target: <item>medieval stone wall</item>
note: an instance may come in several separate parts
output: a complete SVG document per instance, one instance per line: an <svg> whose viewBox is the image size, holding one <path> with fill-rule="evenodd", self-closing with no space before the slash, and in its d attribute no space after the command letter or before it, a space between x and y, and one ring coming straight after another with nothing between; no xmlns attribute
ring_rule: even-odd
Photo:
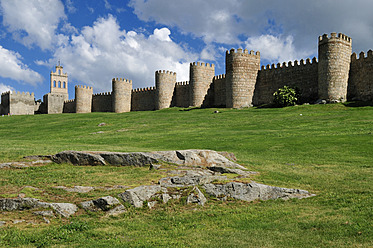
<svg viewBox="0 0 373 248"><path fill-rule="evenodd" d="M2 93L1 97L2 113L2 114L21 115L34 115L35 105L34 93L24 92L20 93L22 92L11 91L13 92L8 92Z"/></svg>
<svg viewBox="0 0 373 248"><path fill-rule="evenodd" d="M298 61L280 64L279 62L276 67L273 63L272 66L268 65L260 70L258 74L258 79L255 88L253 100L253 104L256 105L271 104L273 101L273 94L280 88L286 85L291 87L295 87L299 89L301 94L300 102L315 102L318 98L318 64L316 58L313 58L312 63L310 59L305 60L300 60L300 64Z"/></svg>
<svg viewBox="0 0 373 248"><path fill-rule="evenodd" d="M352 54L348 85L348 92L347 99L351 101L373 101L373 52L371 49L367 54L366 58L364 52L360 52L358 60L355 53Z"/></svg>
<svg viewBox="0 0 373 248"><path fill-rule="evenodd" d="M92 112L113 112L112 99L112 93L110 92L105 92L107 93L102 93L94 94L92 97Z"/></svg>
<svg viewBox="0 0 373 248"><path fill-rule="evenodd" d="M155 102L155 109L158 109L157 110L171 107L172 98L174 94L174 92L176 81L176 72L166 71L162 70L164 71L156 71L155 74L156 93Z"/></svg>
<svg viewBox="0 0 373 248"><path fill-rule="evenodd" d="M213 80L214 96L214 104L212 104L216 107L225 107L226 105L226 76L224 73L223 75L215 76Z"/></svg>
<svg viewBox="0 0 373 248"><path fill-rule="evenodd" d="M189 102L190 98L190 85L188 81L184 82L178 82L176 83L173 97L171 105L173 107L188 107L190 106Z"/></svg>
<svg viewBox="0 0 373 248"><path fill-rule="evenodd" d="M92 99L93 91L92 87L84 86L75 86L75 101L76 113L91 113L92 109Z"/></svg>
<svg viewBox="0 0 373 248"><path fill-rule="evenodd" d="M112 106L113 112L118 113L128 112L131 111L131 100L132 84L132 80L113 78L112 81Z"/></svg>
<svg viewBox="0 0 373 248"><path fill-rule="evenodd" d="M236 49L232 49L226 52L226 107L231 108L237 108L248 107L252 105L253 96L258 73L260 69L260 53L252 51L249 53L247 49L244 50L240 49L234 50Z"/></svg>
<svg viewBox="0 0 373 248"><path fill-rule="evenodd" d="M66 94L49 93L43 96L43 104L42 108L40 108L42 113L49 114L56 114L63 113L64 102L66 101Z"/></svg>
<svg viewBox="0 0 373 248"><path fill-rule="evenodd" d="M76 108L75 103L75 99L70 100L66 101L65 100L64 106L63 113L75 113Z"/></svg>
<svg viewBox="0 0 373 248"><path fill-rule="evenodd" d="M190 63L190 106L196 107L200 107L203 105L207 107L209 101L204 100L212 83L213 78L215 74L215 68L214 64L204 63L196 62L198 63Z"/></svg>
<svg viewBox="0 0 373 248"><path fill-rule="evenodd" d="M155 109L155 105L156 93L155 87L149 87L151 88L146 88L136 89L132 90L131 99L131 111L148 111L153 110Z"/></svg>
<svg viewBox="0 0 373 248"><path fill-rule="evenodd" d="M347 98L347 93L348 79L350 67L352 47L352 42L351 38L343 34L331 33L330 37L325 34L319 37L319 53L318 90L319 99L323 99L329 102L341 101L344 102Z"/></svg>

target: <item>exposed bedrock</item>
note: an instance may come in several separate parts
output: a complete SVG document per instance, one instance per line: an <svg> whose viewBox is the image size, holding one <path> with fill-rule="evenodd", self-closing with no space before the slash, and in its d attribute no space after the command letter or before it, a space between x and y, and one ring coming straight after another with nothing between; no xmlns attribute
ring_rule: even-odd
<svg viewBox="0 0 373 248"><path fill-rule="evenodd" d="M76 165L104 165L109 164L113 165L134 166L147 166L161 162L161 161L171 163L182 165L199 166L213 166L217 165L229 168L245 170L246 168L238 164L231 161L222 155L215 151L209 150L178 150L174 151L139 152L130 153L114 152L103 152L81 151L64 151L51 156L53 161L57 163L70 163Z"/></svg>

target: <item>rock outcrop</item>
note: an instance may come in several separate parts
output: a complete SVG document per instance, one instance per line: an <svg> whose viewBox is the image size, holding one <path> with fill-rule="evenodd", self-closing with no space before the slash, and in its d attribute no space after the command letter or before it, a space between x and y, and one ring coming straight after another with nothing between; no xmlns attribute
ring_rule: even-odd
<svg viewBox="0 0 373 248"><path fill-rule="evenodd" d="M103 152L81 151L64 151L51 156L52 160L57 163L70 163L76 165L107 165L105 164L128 166L151 166L156 163L165 162L181 165L198 166L211 166L218 165L229 168L246 170L246 168L238 164L231 161L217 152L210 150L178 150L176 151L139 152L130 153L114 152Z"/></svg>
<svg viewBox="0 0 373 248"><path fill-rule="evenodd" d="M207 184L203 185L203 187L207 193L211 195L219 198L227 196L237 199L245 201L263 200L278 199L282 199L286 200L292 198L296 198L300 199L315 196L304 190L283 188L270 186L252 182L253 183L247 183L231 182L226 184Z"/></svg>

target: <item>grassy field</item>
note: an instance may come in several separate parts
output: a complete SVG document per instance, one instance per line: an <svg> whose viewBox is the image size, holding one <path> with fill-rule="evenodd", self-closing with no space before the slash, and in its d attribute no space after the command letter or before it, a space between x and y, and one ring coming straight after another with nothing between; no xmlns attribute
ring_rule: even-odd
<svg viewBox="0 0 373 248"><path fill-rule="evenodd" d="M0 117L0 162L17 161L28 155L52 154L65 150L142 151L188 149L208 149L233 152L240 163L250 170L260 172L252 178L257 182L280 187L305 189L318 195L308 199L284 201L280 200L248 203L239 201L209 201L203 208L171 202L151 210L128 208L128 212L116 217L107 217L99 213L86 213L81 209L76 216L67 219L59 218L51 219L51 224L45 224L40 216L33 216L32 212L0 212L0 220L7 221L22 219L38 223L33 225L26 222L0 227L0 246L7 247L237 247L373 247L373 107L350 107L340 104L287 107L282 109L194 109L188 110L176 108L149 112L73 114ZM143 168L114 167L110 166L84 167L51 164L46 166L18 169L0 169L0 197L15 197L20 193L50 202L79 202L107 195L115 196L124 190L105 191L104 187L123 185L133 187L142 184L155 184L162 176L162 172ZM52 187L61 186L99 186L104 188L89 193L68 193ZM98 127L103 122L108 125ZM38 189L24 187L32 186Z"/></svg>

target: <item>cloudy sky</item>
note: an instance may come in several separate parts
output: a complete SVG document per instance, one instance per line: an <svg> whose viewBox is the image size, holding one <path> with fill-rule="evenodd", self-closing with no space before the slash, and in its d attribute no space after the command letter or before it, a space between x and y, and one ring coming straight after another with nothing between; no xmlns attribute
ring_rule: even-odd
<svg viewBox="0 0 373 248"><path fill-rule="evenodd" d="M216 75L225 73L224 64L225 50L233 48L244 48L261 52L261 65L273 63L298 60L317 56L317 41L319 35L332 32L341 32L353 38L353 51L357 53L366 52L373 47L373 0L268 0L264 1L250 0L0 0L0 92L11 90L35 92L37 100L49 91L49 73L60 60L69 77L69 90L70 98L74 97L74 85L80 84L94 86L94 93L111 91L111 79L116 76L133 80L133 88L154 86L154 71L164 69L177 72L177 81L188 81L189 62L198 61L216 64Z"/></svg>

